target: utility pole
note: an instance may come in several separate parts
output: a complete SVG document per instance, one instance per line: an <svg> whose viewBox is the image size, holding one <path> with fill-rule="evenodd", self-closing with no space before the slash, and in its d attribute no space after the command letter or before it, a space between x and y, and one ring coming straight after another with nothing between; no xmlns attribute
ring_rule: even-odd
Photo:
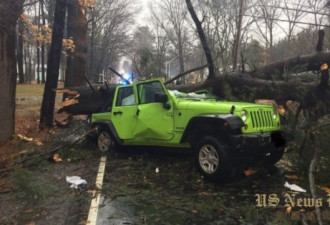
<svg viewBox="0 0 330 225"><path fill-rule="evenodd" d="M238 55L240 39L242 26L243 10L243 0L240 0L239 13L238 17L237 30L236 36L233 48L233 71L236 71L237 69Z"/></svg>

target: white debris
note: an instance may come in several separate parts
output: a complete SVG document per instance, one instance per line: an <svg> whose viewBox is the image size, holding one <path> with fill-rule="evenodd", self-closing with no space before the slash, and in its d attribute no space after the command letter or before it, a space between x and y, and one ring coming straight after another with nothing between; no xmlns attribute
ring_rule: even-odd
<svg viewBox="0 0 330 225"><path fill-rule="evenodd" d="M71 184L70 188L74 188L77 189L79 185L86 184L87 184L87 181L83 179L82 180L80 176L66 176L66 182Z"/></svg>
<svg viewBox="0 0 330 225"><path fill-rule="evenodd" d="M302 188L295 184L290 184L286 181L284 185L284 187L285 187L293 191L300 192L306 192L306 190Z"/></svg>
<svg viewBox="0 0 330 225"><path fill-rule="evenodd" d="M159 173L159 169L158 166L155 170L155 173L158 174Z"/></svg>

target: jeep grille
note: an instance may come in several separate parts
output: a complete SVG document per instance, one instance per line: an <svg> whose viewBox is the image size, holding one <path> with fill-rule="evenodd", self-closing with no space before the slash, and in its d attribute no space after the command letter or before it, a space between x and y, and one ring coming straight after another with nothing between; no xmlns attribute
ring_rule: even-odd
<svg viewBox="0 0 330 225"><path fill-rule="evenodd" d="M258 110L260 111L252 111L250 112L252 121L252 125L254 129L258 129L267 128L273 127L274 125L272 117L272 111Z"/></svg>

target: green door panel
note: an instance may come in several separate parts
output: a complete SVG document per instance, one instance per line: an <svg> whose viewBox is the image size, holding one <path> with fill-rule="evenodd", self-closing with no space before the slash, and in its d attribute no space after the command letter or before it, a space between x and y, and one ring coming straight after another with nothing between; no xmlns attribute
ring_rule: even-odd
<svg viewBox="0 0 330 225"><path fill-rule="evenodd" d="M173 138L173 110L165 110L162 103L150 103L138 105L138 113L135 128L133 132L136 139L145 140L169 140Z"/></svg>
<svg viewBox="0 0 330 225"><path fill-rule="evenodd" d="M138 106L135 105L131 106L127 106L115 107L112 111L112 121L121 140L122 139L130 139L134 138L133 133L133 129L131 128L134 128L136 123L136 117L137 107Z"/></svg>
<svg viewBox="0 0 330 225"><path fill-rule="evenodd" d="M135 128L137 113L137 107L132 86L125 86L118 88L115 97L116 95L116 101L112 109L112 121L115 127L119 137L122 139L132 139L134 138L133 131L134 126Z"/></svg>

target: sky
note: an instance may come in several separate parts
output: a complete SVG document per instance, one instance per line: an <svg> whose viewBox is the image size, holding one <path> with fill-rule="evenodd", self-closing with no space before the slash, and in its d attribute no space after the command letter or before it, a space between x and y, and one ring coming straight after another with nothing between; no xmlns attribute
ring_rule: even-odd
<svg viewBox="0 0 330 225"><path fill-rule="evenodd" d="M141 12L140 12L138 17L137 19L137 23L140 25L148 25L149 17L150 17L150 13L148 8L148 4L152 1L149 0L138 0L138 5L139 3L142 7ZM159 1L157 0L153 0L152 2L154 2L152 3Z"/></svg>

